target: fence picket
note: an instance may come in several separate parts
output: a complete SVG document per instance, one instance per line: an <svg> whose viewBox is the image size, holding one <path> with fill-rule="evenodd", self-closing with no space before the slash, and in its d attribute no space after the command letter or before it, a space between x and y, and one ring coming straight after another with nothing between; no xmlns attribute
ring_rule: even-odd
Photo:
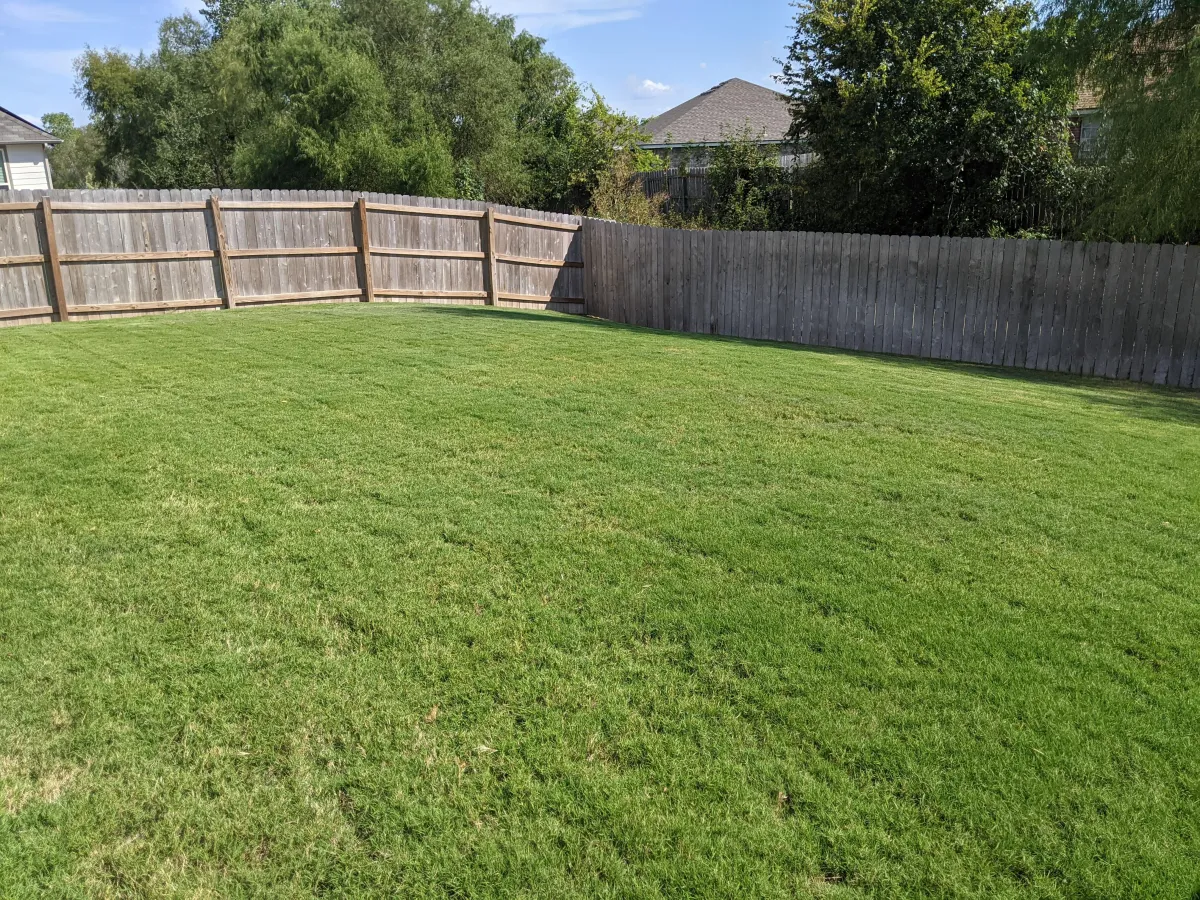
<svg viewBox="0 0 1200 900"><path fill-rule="evenodd" d="M1002 275L1005 245L1003 241L987 241L985 247L985 275L983 287L983 296L984 306L982 316L982 329L979 336L978 361L985 364L992 364L995 343L996 325L999 292Z"/></svg>
<svg viewBox="0 0 1200 900"><path fill-rule="evenodd" d="M1197 280L1200 280L1200 247L1188 246L1178 313L1169 356L1170 361L1167 382L1171 387L1188 386L1191 378L1185 379L1189 348L1189 338L1200 325L1197 318L1200 314L1195 302L1200 299L1200 293L1196 289Z"/></svg>
<svg viewBox="0 0 1200 900"><path fill-rule="evenodd" d="M1171 362L1171 347L1179 311L1181 295L1187 259L1187 246L1177 244L1173 249L1167 293L1162 321L1155 342L1158 348L1153 370L1153 383L1161 385L1167 383Z"/></svg>
<svg viewBox="0 0 1200 900"><path fill-rule="evenodd" d="M947 324L949 331L946 344L949 350L949 359L962 360L962 344L966 312L965 299L968 295L968 287L970 272L970 239L955 237L952 241L950 262L951 268L951 302L947 311Z"/></svg>
<svg viewBox="0 0 1200 900"><path fill-rule="evenodd" d="M1104 284L1100 299L1100 316L1093 319L1096 329L1094 337L1095 350L1092 365L1085 370L1084 374L1104 375L1108 362L1108 355L1114 342L1113 333L1115 326L1115 309L1121 289L1120 282L1123 278L1128 285L1130 273L1129 269L1132 258L1131 247L1120 243L1110 243L1109 249L1108 267L1104 274ZM1119 337L1116 342L1119 347Z"/></svg>
<svg viewBox="0 0 1200 900"><path fill-rule="evenodd" d="M1186 339L1182 352L1182 363L1180 379L1180 387L1200 388L1200 270L1197 270L1197 277L1193 283L1192 296L1190 306L1191 312ZM1200 248L1192 247L1191 252L1193 256L1200 256Z"/></svg>
<svg viewBox="0 0 1200 900"><path fill-rule="evenodd" d="M870 234L866 239L866 272L860 308L856 349L869 351L873 348L875 311L880 269L879 255L880 251L880 236Z"/></svg>
<svg viewBox="0 0 1200 900"><path fill-rule="evenodd" d="M1153 245L1143 280L1142 304L1139 309L1137 334L1129 376L1130 381L1145 381L1144 375L1149 357L1157 352L1157 321L1161 321L1161 310L1165 303L1165 296L1168 284L1171 264L1171 248L1163 245Z"/></svg>
<svg viewBox="0 0 1200 900"><path fill-rule="evenodd" d="M1072 317L1078 298L1078 280L1081 275L1083 258L1081 245L1076 242L1063 242L1055 311L1054 331L1047 364L1047 370L1056 372L1063 371L1066 364L1067 355L1066 348L1070 346Z"/></svg>
<svg viewBox="0 0 1200 900"><path fill-rule="evenodd" d="M1046 242L1046 255L1038 257L1040 265L1037 275L1037 290L1033 321L1031 325L1029 367L1034 369L1045 370L1048 360L1053 328L1053 312L1056 301L1056 294L1062 249L1062 241L1052 240Z"/></svg>
<svg viewBox="0 0 1200 900"><path fill-rule="evenodd" d="M970 349L974 331L979 285L981 261L981 247L977 238L964 238L963 243L963 269L960 275L960 287L961 325L956 325L955 338L957 345L955 359L970 361Z"/></svg>
<svg viewBox="0 0 1200 900"><path fill-rule="evenodd" d="M1176 386L1200 386L1200 249L1190 247L840 234L669 231L496 207L495 264L501 304L585 312L602 317L669 330L711 333L1123 378ZM59 258L59 290L33 204L47 192L7 195L27 206L0 207L0 265L0 321L6 324L48 320L53 298L63 297L83 318L180 307L207 307L239 296L261 302L359 299L365 294L399 301L482 302L488 297L486 204L328 191L112 191L50 191L55 245Z"/></svg>
<svg viewBox="0 0 1200 900"><path fill-rule="evenodd" d="M917 291L919 237L907 237L901 239L901 260L903 268L903 285L900 293L899 314L895 329L894 345L898 354L911 355L914 311Z"/></svg>

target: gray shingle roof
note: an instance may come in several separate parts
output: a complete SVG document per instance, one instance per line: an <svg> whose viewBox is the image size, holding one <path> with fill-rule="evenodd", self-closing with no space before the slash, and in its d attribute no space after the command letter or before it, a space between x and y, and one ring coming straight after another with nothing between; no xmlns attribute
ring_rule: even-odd
<svg viewBox="0 0 1200 900"><path fill-rule="evenodd" d="M721 141L731 134L742 130L748 125L755 134L762 132L765 140L782 142L791 124L791 117L786 96L768 88L736 78L725 82L647 122L643 129L652 135L652 144L689 144Z"/></svg>
<svg viewBox="0 0 1200 900"><path fill-rule="evenodd" d="M61 143L59 139L37 126L0 107L0 144L36 143L51 144Z"/></svg>

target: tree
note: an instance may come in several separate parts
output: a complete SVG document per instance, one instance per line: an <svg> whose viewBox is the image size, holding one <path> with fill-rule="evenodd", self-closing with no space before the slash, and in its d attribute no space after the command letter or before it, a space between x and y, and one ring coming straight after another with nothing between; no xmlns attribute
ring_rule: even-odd
<svg viewBox="0 0 1200 900"><path fill-rule="evenodd" d="M592 202L588 214L593 217L632 224L661 226L665 223L666 209L669 199L666 194L648 198L641 176L642 170L634 149L625 149L617 152L609 162L608 166L599 174L596 186L592 193Z"/></svg>
<svg viewBox="0 0 1200 900"><path fill-rule="evenodd" d="M713 151L708 170L708 185L712 197L706 213L714 226L720 229L758 231L783 227L786 196L784 175L776 153L761 145L757 136L748 128L741 132L730 135Z"/></svg>
<svg viewBox="0 0 1200 900"><path fill-rule="evenodd" d="M816 160L804 174L798 205L812 226L836 230L893 233L983 235L1006 220L1007 195L1022 182L1040 190L1064 175L1071 163L1065 118L1071 95L1069 82L1051 77L1028 54L1035 18L1032 4L1006 0L807 0L799 10L796 33L784 66L783 81L789 86L794 120L790 138L815 152Z"/></svg>
<svg viewBox="0 0 1200 900"><path fill-rule="evenodd" d="M527 149L529 166L534 187L531 203L539 208L568 212L586 210L603 180L607 179L611 188L617 168L638 174L662 168L664 162L655 154L640 148L639 144L649 140L637 118L612 110L594 90L583 97L578 90L563 98L561 108L553 117L547 117L543 131Z"/></svg>
<svg viewBox="0 0 1200 900"><path fill-rule="evenodd" d="M158 50L143 56L89 51L79 63L79 88L104 147L101 178L109 183L150 187L210 187L328 188L450 195L562 210L584 208L615 151L637 138L637 121L610 110L597 95L584 92L563 62L545 51L543 39L516 30L512 17L493 16L469 0L205 0L200 19L184 16L163 21Z"/></svg>
<svg viewBox="0 0 1200 900"><path fill-rule="evenodd" d="M207 23L213 34L218 37L222 35L228 26L241 10L247 6L248 0L203 0L202 7L200 14Z"/></svg>
<svg viewBox="0 0 1200 900"><path fill-rule="evenodd" d="M1062 66L1068 76L1099 89L1105 121L1099 148L1107 174L1101 200L1090 224L1098 235L1115 239L1200 241L1200 106L1200 6L1193 0L1057 0L1045 25L1039 47L1046 63Z"/></svg>
<svg viewBox="0 0 1200 900"><path fill-rule="evenodd" d="M226 115L215 89L208 31L197 20L184 16L164 20L160 26L159 48L152 54L133 57L117 51L87 51L76 63L79 78L77 90L92 114L92 123L104 147L96 169L100 181L129 187L176 188L232 186L230 166L235 136L234 124Z"/></svg>
<svg viewBox="0 0 1200 900"><path fill-rule="evenodd" d="M444 138L435 128L420 128L421 122L398 122L391 108L384 80L365 33L346 25L331 4L313 3L302 7L294 4L249 5L225 25L223 35L211 51L221 105L227 118L236 124L237 136L231 159L232 176L239 183L293 189L369 189L378 191L441 194L452 193L454 161Z"/></svg>
<svg viewBox="0 0 1200 900"><path fill-rule="evenodd" d="M89 124L81 128L76 126L71 116L65 113L50 113L42 117L42 127L62 141L50 150L49 157L54 183L57 188L72 189L96 188L102 184L96 173L103 149L101 137Z"/></svg>
<svg viewBox="0 0 1200 900"><path fill-rule="evenodd" d="M588 124L581 114L587 102L569 67L544 49L544 40L526 32L517 32L512 17L491 15L469 0L342 0L341 7L347 20L366 31L375 49L395 113L402 119L416 119L442 132L454 156L459 189L478 189L481 196L512 204L563 208L572 202L570 171L562 169L577 129Z"/></svg>

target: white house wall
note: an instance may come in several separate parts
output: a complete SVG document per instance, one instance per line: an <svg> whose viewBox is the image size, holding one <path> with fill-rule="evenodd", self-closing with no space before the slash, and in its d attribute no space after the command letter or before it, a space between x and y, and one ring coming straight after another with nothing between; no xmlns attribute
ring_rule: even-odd
<svg viewBox="0 0 1200 900"><path fill-rule="evenodd" d="M48 172L44 145L6 145L11 188L15 190L30 190L49 189Z"/></svg>

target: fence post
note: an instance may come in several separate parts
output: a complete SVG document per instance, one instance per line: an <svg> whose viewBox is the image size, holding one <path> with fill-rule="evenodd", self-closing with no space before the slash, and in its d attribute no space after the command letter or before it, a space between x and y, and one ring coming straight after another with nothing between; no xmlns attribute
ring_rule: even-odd
<svg viewBox="0 0 1200 900"><path fill-rule="evenodd" d="M213 224L216 247L216 257L221 276L224 298L224 307L229 310L236 307L236 296L231 263L229 257L219 199L214 195L209 198L208 205Z"/></svg>
<svg viewBox="0 0 1200 900"><path fill-rule="evenodd" d="M54 297L54 308L60 322L70 322L70 315L64 288L53 217L52 202L49 197L43 197L40 203L40 208L45 244L45 258L49 271L49 279Z"/></svg>
<svg viewBox="0 0 1200 900"><path fill-rule="evenodd" d="M583 259L583 267L581 271L581 279L582 283L581 294L582 315L587 316L587 304L589 292L588 287L589 271L589 262L593 257L590 246L592 234L589 228L589 219L585 217L580 217L580 230L577 234L580 248Z"/></svg>
<svg viewBox="0 0 1200 900"><path fill-rule="evenodd" d="M496 257L495 240L496 229L494 207L487 207L485 220L486 236L485 234L486 244L485 250L487 271L487 289L488 295L487 304L495 307L498 297L497 261Z"/></svg>
<svg viewBox="0 0 1200 900"><path fill-rule="evenodd" d="M357 223L359 235L360 257L362 269L361 284L367 303L375 301L371 260L371 248L368 227L368 214L366 198L360 196L356 204Z"/></svg>

